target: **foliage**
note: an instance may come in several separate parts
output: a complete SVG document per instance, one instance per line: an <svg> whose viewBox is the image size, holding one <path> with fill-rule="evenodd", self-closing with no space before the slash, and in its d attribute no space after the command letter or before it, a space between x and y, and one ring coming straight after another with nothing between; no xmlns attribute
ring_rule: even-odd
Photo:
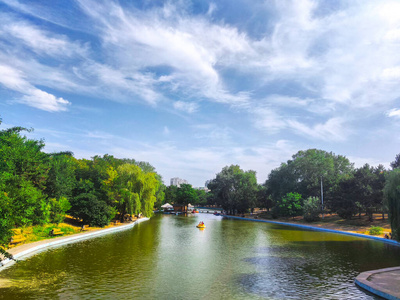
<svg viewBox="0 0 400 300"><path fill-rule="evenodd" d="M66 213L71 207L71 205L67 198L61 196L58 200L55 198L50 199L50 219L52 223L60 224L65 218Z"/></svg>
<svg viewBox="0 0 400 300"><path fill-rule="evenodd" d="M257 198L257 206L260 208L265 208L268 212L273 206L273 202L271 196L268 192L268 190L266 186L264 185L258 185Z"/></svg>
<svg viewBox="0 0 400 300"><path fill-rule="evenodd" d="M71 207L70 214L73 216L82 220L84 224L88 224L91 226L98 226L103 227L109 224L109 223L114 217L116 213L115 209L99 199L96 196L93 192L89 191L85 193L81 193L73 199L71 201Z"/></svg>
<svg viewBox="0 0 400 300"><path fill-rule="evenodd" d="M383 228L381 227L375 226L371 226L370 231L369 229L369 234L372 235L381 235L383 231Z"/></svg>
<svg viewBox="0 0 400 300"><path fill-rule="evenodd" d="M344 177L340 182L333 193L333 197L330 204L332 211L336 212L343 218L349 219L354 215L363 211L369 216L369 220L373 221L373 213L378 210L382 210L384 205L383 202L383 189L385 181L385 170L383 166L373 167L366 164L364 166L355 170L352 176Z"/></svg>
<svg viewBox="0 0 400 300"><path fill-rule="evenodd" d="M192 204L196 204L198 199L198 196L196 190L189 184L181 184L179 188L177 190L177 196L176 201L181 204L188 205L189 203Z"/></svg>
<svg viewBox="0 0 400 300"><path fill-rule="evenodd" d="M312 196L320 196L321 186L321 179L323 179L324 187L324 199L332 199L331 194L342 178L347 176L352 173L353 166L346 157L321 150L313 149L309 149L305 151L300 151L293 155L291 160L286 163L281 164L279 168L272 170L266 182L266 186L270 195L275 202L280 200L283 196L290 192L296 192L307 197Z"/></svg>
<svg viewBox="0 0 400 300"><path fill-rule="evenodd" d="M200 205L202 206L207 205L208 200L207 193L205 190L196 190L197 196L197 202L192 203L195 204Z"/></svg>
<svg viewBox="0 0 400 300"><path fill-rule="evenodd" d="M400 168L400 153L398 154L397 154L394 161L392 163L391 161L390 167L391 165L392 169Z"/></svg>
<svg viewBox="0 0 400 300"><path fill-rule="evenodd" d="M389 218L391 226L393 239L400 241L400 169L394 169L393 171L389 172L386 179L386 183L384 189L384 193L386 198L389 214Z"/></svg>
<svg viewBox="0 0 400 300"><path fill-rule="evenodd" d="M342 218L347 219L351 219L353 215L355 215L359 210L359 205L357 201L354 200L358 198L357 191L355 188L356 182L354 176L349 176L349 177L339 182L339 183L335 190L334 195L335 195L334 200L332 200L330 204L331 210L335 212Z"/></svg>
<svg viewBox="0 0 400 300"><path fill-rule="evenodd" d="M304 212L303 216L305 221L310 222L314 222L319 220L320 219L321 207L321 200L317 197L309 197L304 201L304 205L303 208Z"/></svg>
<svg viewBox="0 0 400 300"><path fill-rule="evenodd" d="M300 194L296 193L288 193L277 202L273 210L273 216L276 217L293 217L297 216L302 215L303 211L302 204L303 204L302 197Z"/></svg>
<svg viewBox="0 0 400 300"><path fill-rule="evenodd" d="M217 174L216 178L211 181L208 186L215 198L216 204L219 205L230 214L234 214L237 212L242 213L254 208L256 206L258 186L257 184L255 172L250 170L245 172L237 165L232 165L223 168L221 172Z"/></svg>
<svg viewBox="0 0 400 300"><path fill-rule="evenodd" d="M178 187L174 185L169 185L171 186L166 187L165 192L165 202L172 203L176 203L177 201L177 199Z"/></svg>
<svg viewBox="0 0 400 300"><path fill-rule="evenodd" d="M78 166L77 159L73 158L72 153L66 152L68 153L63 152L61 153L55 153L51 154L49 162L50 166L46 187L46 194L51 198L57 198L64 197L68 198L72 197L72 192L75 187L76 183L75 171Z"/></svg>

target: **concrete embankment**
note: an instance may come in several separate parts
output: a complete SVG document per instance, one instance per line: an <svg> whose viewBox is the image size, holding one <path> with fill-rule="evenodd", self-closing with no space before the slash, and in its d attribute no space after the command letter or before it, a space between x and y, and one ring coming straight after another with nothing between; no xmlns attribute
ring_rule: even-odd
<svg viewBox="0 0 400 300"><path fill-rule="evenodd" d="M15 247L9 250L16 260L21 260L38 253L47 249L53 248L72 243L92 238L125 230L129 229L133 227L137 224L144 221L149 220L149 218L141 218L134 222L104 229L100 229L76 234L73 235L44 240ZM1 262L0 271L16 262L12 260L6 259Z"/></svg>
<svg viewBox="0 0 400 300"><path fill-rule="evenodd" d="M395 267L393 268L389 268L370 271L361 273L355 280L355 284L368 291L383 298L391 300L400 300L400 267ZM241 217L229 216L224 215L225 218L237 219L249 221L269 223L290 226L303 229L342 234L374 240L397 246L400 246L399 242L392 240L350 232L329 229L305 225L258 219L245 218Z"/></svg>

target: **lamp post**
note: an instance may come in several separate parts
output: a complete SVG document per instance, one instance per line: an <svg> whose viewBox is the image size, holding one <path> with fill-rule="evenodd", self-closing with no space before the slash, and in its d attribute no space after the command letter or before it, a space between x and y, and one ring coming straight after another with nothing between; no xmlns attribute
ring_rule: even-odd
<svg viewBox="0 0 400 300"><path fill-rule="evenodd" d="M324 208L323 193L323 176L321 176L321 195L322 207L321 205L322 211L322 219L324 219Z"/></svg>

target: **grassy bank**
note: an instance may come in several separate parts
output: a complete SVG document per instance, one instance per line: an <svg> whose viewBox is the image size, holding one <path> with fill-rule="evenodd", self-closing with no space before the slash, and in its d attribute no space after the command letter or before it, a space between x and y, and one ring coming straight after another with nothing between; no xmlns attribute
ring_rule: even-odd
<svg viewBox="0 0 400 300"><path fill-rule="evenodd" d="M293 218L283 218L273 219L270 213L266 212L262 212L255 214L245 214L245 217L252 218L256 218L281 222L299 224L329 229L356 233L370 235L371 227L378 227L382 228L382 233L374 236L382 237L386 234L389 234L391 231L390 224L386 213L384 220L382 217L382 214L375 214L373 222L368 221L368 216L363 215L360 217L357 216L350 220L346 220L341 218L335 214L330 215L326 215L318 221L309 223L304 220L301 216Z"/></svg>

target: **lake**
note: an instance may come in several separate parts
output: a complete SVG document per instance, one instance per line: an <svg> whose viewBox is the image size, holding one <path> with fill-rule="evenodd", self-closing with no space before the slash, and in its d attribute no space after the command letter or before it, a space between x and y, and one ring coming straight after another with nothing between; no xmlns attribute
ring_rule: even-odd
<svg viewBox="0 0 400 300"><path fill-rule="evenodd" d="M0 272L0 299L132 299L138 297L148 299L376 299L354 285L354 279L360 272L387 267L400 266L400 248L380 242L344 235L303 230L273 224L227 219L209 214L199 214L187 216L163 215L159 214L147 221L143 222L128 230L51 249L26 259ZM208 228L202 230L194 227L202 220Z"/></svg>

